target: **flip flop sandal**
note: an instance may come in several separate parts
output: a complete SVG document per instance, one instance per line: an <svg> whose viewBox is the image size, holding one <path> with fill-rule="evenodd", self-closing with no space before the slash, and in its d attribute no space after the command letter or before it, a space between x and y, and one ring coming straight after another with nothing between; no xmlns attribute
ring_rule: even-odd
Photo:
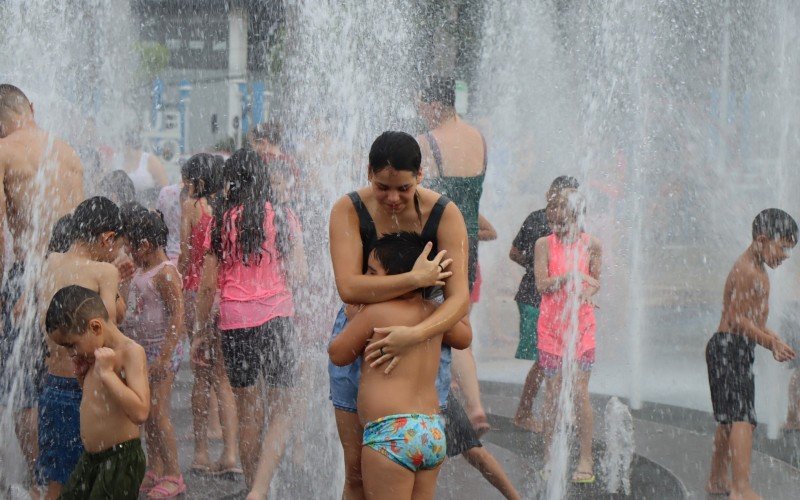
<svg viewBox="0 0 800 500"><path fill-rule="evenodd" d="M159 479L155 474L155 473L151 471L147 471L144 476L144 480L140 486L139 491L141 493L147 493L158 483ZM144 484L145 480L149 480L153 483L149 485Z"/></svg>
<svg viewBox="0 0 800 500"><path fill-rule="evenodd" d="M214 477L220 477L224 479L232 480L236 480L239 476L243 475L243 470L239 467L234 466L221 469L210 469L208 474Z"/></svg>
<svg viewBox="0 0 800 500"><path fill-rule="evenodd" d="M206 476L213 475L211 467L208 465L194 464L190 467L189 472L191 474L201 476Z"/></svg>
<svg viewBox="0 0 800 500"><path fill-rule="evenodd" d="M594 473L590 472L584 472L576 471L572 476L571 482L574 484L592 484L596 482L596 477Z"/></svg>
<svg viewBox="0 0 800 500"><path fill-rule="evenodd" d="M147 497L153 499L164 499L175 498L185 493L187 488L185 484L182 476L164 476L159 479L158 484L150 490ZM175 485L176 487L175 491L170 492L164 485L164 483Z"/></svg>

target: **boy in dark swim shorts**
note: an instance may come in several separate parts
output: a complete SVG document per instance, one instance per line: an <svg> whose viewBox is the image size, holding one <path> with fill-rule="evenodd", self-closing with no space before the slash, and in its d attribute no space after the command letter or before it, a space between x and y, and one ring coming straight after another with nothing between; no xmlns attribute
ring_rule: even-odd
<svg viewBox="0 0 800 500"><path fill-rule="evenodd" d="M751 489L749 477L753 430L757 422L755 411L755 390L753 368L756 343L771 350L775 359L781 363L795 358L795 352L766 326L768 313L770 284L765 266L775 269L788 257L788 251L797 244L798 228L791 216L779 209L767 209L758 214L752 225L752 243L735 263L727 278L724 290L722 315L718 330L711 338L706 346L706 358L714 417L718 424L715 436L710 475L706 488L710 494L729 494L731 498L761 498ZM732 473L732 483L728 475L729 465Z"/></svg>

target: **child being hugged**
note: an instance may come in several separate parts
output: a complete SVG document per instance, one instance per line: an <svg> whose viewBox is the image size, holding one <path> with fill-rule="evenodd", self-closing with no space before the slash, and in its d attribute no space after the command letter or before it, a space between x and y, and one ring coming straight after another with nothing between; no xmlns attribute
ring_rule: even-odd
<svg viewBox="0 0 800 500"><path fill-rule="evenodd" d="M362 458L363 481L366 497L371 499L434 498L440 465L447 455L443 420L439 413L439 401L435 385L443 336L436 336L411 348L392 372L386 376L383 367L372 368L363 362L357 401L358 414L364 427ZM373 329L389 325L416 325L432 314L438 304L424 298L422 288L395 299L365 306L352 317L342 333L330 343L328 352L332 362L339 366L349 365L362 355L367 343L383 336L373 336ZM369 256L368 274L382 276L409 273L426 244L417 233L401 232L385 235L376 242ZM470 345L472 333L465 323L459 321L443 340L452 347L462 349Z"/></svg>
<svg viewBox="0 0 800 500"><path fill-rule="evenodd" d="M574 350L573 362L577 365L574 394L580 443L580 455L577 468L572 477L573 483L591 483L595 481L591 450L593 430L593 414L589 398L588 385L595 358L595 333L596 327L593 297L599 289L601 258L601 246L597 239L583 231L582 221L585 211L585 200L576 190L565 189L548 201L546 216L553 234L537 239L534 251L534 270L536 287L542 297L537 327L538 337L539 364L546 378L545 419L545 433L546 453L549 458L556 416L556 407L562 382L562 369L565 357ZM574 347L568 344L574 342Z"/></svg>
<svg viewBox="0 0 800 500"><path fill-rule="evenodd" d="M170 419L170 400L174 378L180 364L182 353L181 339L184 333L184 309L181 278L174 263L167 256L165 250L168 230L160 214L148 211L142 207L132 207L125 214L125 221L128 250L137 268L131 281L128 297L128 311L121 327L125 334L142 346L147 356L150 386L153 397L153 405L145 426L148 460L150 470L146 473L142 491L147 493L149 498L172 498L184 492L186 487L178 465L176 436Z"/></svg>
<svg viewBox="0 0 800 500"><path fill-rule="evenodd" d="M102 499L125 500L138 498L139 488L145 471L145 457L141 444L139 426L146 421L150 408L150 392L147 377L146 357L143 348L129 339L109 320L109 314L106 306L98 293L78 285L70 285L56 292L46 312L45 328L50 340L67 349L75 364L79 382L83 390L80 408L80 435L85 449L59 498L66 500Z"/></svg>

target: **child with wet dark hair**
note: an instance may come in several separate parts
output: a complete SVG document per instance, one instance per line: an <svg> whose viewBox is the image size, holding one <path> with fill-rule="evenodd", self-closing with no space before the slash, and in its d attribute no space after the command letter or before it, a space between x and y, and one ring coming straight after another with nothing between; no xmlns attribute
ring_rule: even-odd
<svg viewBox="0 0 800 500"><path fill-rule="evenodd" d="M176 437L170 418L170 401L174 379L179 367L183 351L181 341L184 334L184 308L181 278L174 263L167 256L165 250L168 231L161 215L156 212L151 212L140 206L132 206L125 209L125 222L128 251L137 269L131 281L128 297L128 311L121 327L125 334L144 348L147 357L149 379L152 396L152 407L145 425L149 469L145 475L142 491L147 493L149 498L169 498L184 492L186 488L178 463Z"/></svg>
<svg viewBox="0 0 800 500"><path fill-rule="evenodd" d="M714 417L718 423L714 442L710 474L706 489L710 494L729 494L732 499L751 499L760 498L750 485L750 462L753 430L757 423L755 412L755 389L753 368L756 344L769 349L777 362L785 362L794 359L795 353L778 335L767 327L769 305L770 283L766 268L776 268L789 257L789 251L796 246L798 239L798 227L794 219L786 212L774 208L761 211L752 222L752 242L734 264L727 278L723 293L723 309L719 327L706 345L706 358Z"/></svg>
<svg viewBox="0 0 800 500"><path fill-rule="evenodd" d="M435 384L439 366L443 336L439 335L413 347L404 354L402 362L388 376L381 367L372 368L366 362L362 366L357 403L359 417L364 428L361 461L364 491L367 498L376 498L390 491L392 498L434 498L439 467L446 457L445 426L443 417L439 413L439 402ZM413 325L430 316L438 305L433 301L426 300L422 289L417 289L395 299L365 306L351 318L344 330L330 343L328 351L332 362L338 366L348 365L362 355L367 343L384 335L374 335L374 328L395 324ZM376 276L398 275L411 271L426 242L418 233L400 232L385 235L376 241L369 256L367 273ZM444 336L451 347L464 348L469 346L472 334L468 326L461 322Z"/></svg>
<svg viewBox="0 0 800 500"><path fill-rule="evenodd" d="M140 346L124 336L110 318L107 306L97 292L78 285L71 285L58 290L49 303L45 316L45 330L50 340L67 350L74 362L79 382L83 390L80 405L80 437L85 448L59 497L64 500L92 499L96 498L137 499L145 467L145 459L141 444L139 426L146 420L150 407L150 392L147 380L145 354Z"/></svg>
<svg viewBox="0 0 800 500"><path fill-rule="evenodd" d="M136 201L136 191L133 182L124 170L114 170L105 175L100 181L98 188L98 193L103 196L107 197L119 205L122 205Z"/></svg>

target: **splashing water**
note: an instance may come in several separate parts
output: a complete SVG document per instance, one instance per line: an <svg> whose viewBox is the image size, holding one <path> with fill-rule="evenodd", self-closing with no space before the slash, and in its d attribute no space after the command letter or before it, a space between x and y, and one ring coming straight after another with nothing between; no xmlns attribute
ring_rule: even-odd
<svg viewBox="0 0 800 500"><path fill-rule="evenodd" d="M612 397L606 405L604 415L604 432L605 450L602 462L602 468L606 481L606 491L610 493L617 493L621 491L626 495L630 495L630 479L631 467L635 449L633 422L632 416L627 406L619 401L617 397Z"/></svg>

